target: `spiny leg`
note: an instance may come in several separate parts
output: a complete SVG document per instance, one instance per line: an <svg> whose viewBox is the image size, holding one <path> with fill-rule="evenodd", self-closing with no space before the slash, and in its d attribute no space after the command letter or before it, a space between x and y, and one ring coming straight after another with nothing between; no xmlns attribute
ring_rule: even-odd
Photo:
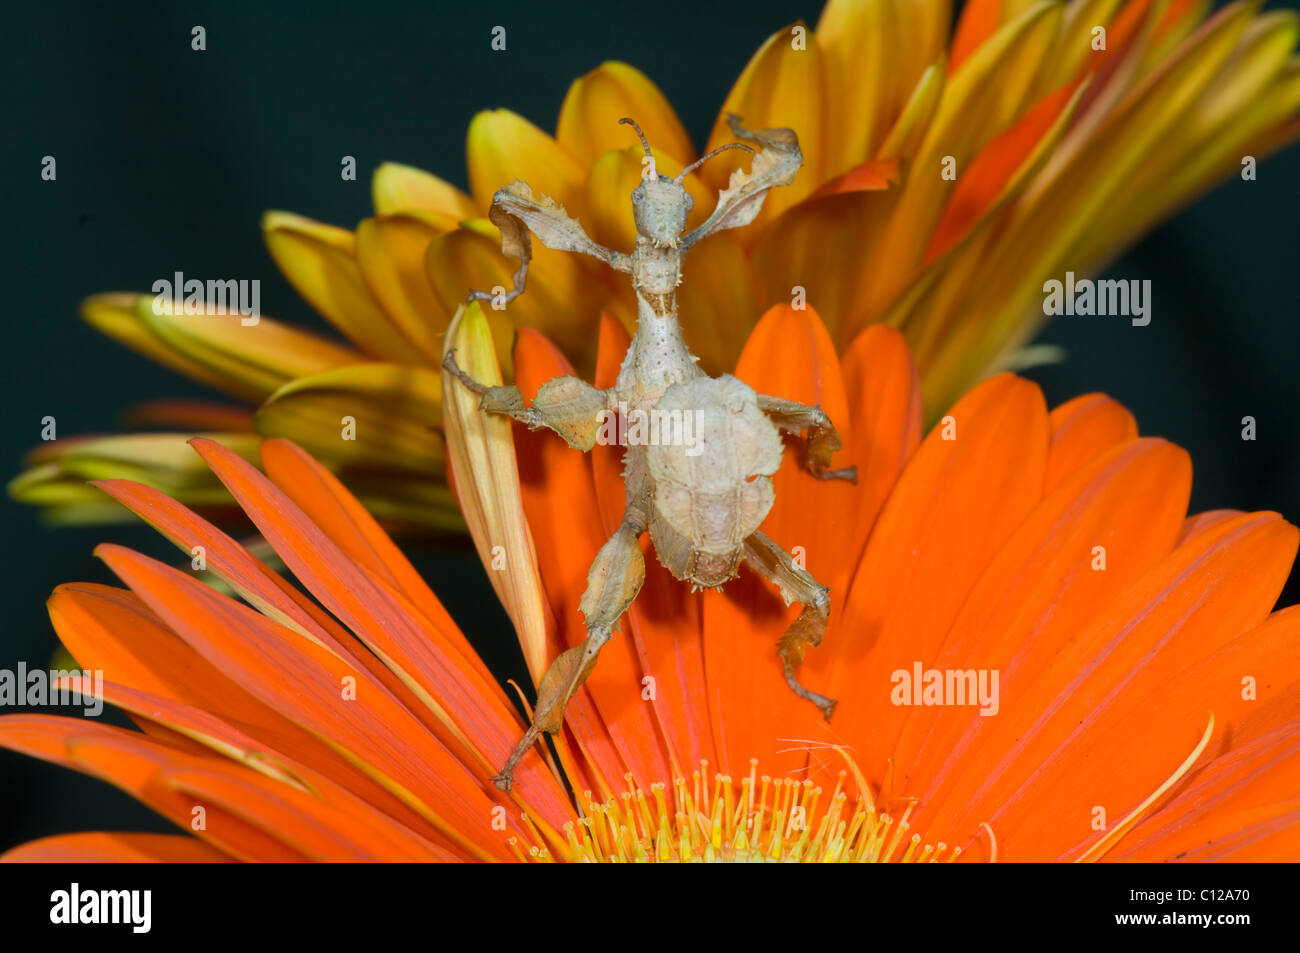
<svg viewBox="0 0 1300 953"><path fill-rule="evenodd" d="M829 589L817 582L813 576L796 565L788 552L759 530L745 540L744 557L747 564L762 577L776 584L786 604L797 602L803 606L801 613L789 626L778 644L787 683L794 694L815 704L827 720L831 718L837 702L803 686L797 678L796 667L802 663L806 648L819 646L826 632L830 609Z"/></svg>
<svg viewBox="0 0 1300 953"><path fill-rule="evenodd" d="M531 256L530 232L547 248L586 254L597 258L616 270L630 274L631 260L628 255L601 246L587 236L579 222L567 215L564 209L547 196L536 199L527 183L518 181L495 192L488 219L500 229L503 254L518 259L519 265L512 277L512 289L502 296L506 305L524 292ZM470 291L467 300L486 300L495 302L497 295L482 291Z"/></svg>
<svg viewBox="0 0 1300 953"><path fill-rule="evenodd" d="M588 574L588 586L578 607L585 617L588 634L583 643L564 652L548 668L538 687L538 699L531 724L493 782L499 790L510 791L514 769L542 732L554 734L562 728L564 710L573 694L584 682L594 667L599 651L612 637L614 627L638 594L645 577L644 559L637 540L646 527L640 516L629 509L619 528L601 548Z"/></svg>
<svg viewBox="0 0 1300 953"><path fill-rule="evenodd" d="M529 258L524 258L512 276L512 288L499 295L491 291L469 290L466 300L471 301L479 300L493 302L493 307L498 309L508 304L524 293L529 265ZM500 305L496 303L500 298Z"/></svg>
<svg viewBox="0 0 1300 953"><path fill-rule="evenodd" d="M478 382L456 364L453 351L448 351L443 360L443 367L481 398L480 409L492 413L503 414L526 424L532 429L547 427L560 435L573 447L586 452L594 446L611 400L609 392L599 390L582 380L572 377L558 377L543 384L531 406L525 406L522 391L515 385L489 386Z"/></svg>
<svg viewBox="0 0 1300 953"><path fill-rule="evenodd" d="M764 394L758 394L758 405L781 430L793 433L808 432L805 460L810 472L821 480L842 479L855 483L857 476L856 465L840 469L830 469L832 455L842 447L842 442L832 422L822 408Z"/></svg>

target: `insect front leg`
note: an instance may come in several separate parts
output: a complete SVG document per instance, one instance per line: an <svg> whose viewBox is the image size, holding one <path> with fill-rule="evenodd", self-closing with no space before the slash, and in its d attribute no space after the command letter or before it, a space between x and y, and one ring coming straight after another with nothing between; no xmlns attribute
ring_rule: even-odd
<svg viewBox="0 0 1300 953"><path fill-rule="evenodd" d="M801 613L789 626L778 644L787 683L794 694L815 704L829 721L837 702L803 686L797 678L796 667L802 663L806 648L820 645L827 627L830 609L829 589L821 584L810 574L796 565L789 553L761 531L756 531L744 541L744 561L762 577L776 584L786 604L797 602L803 606Z"/></svg>
<svg viewBox="0 0 1300 953"><path fill-rule="evenodd" d="M644 558L637 540L645 528L644 520L630 510L618 529L602 547L589 570L588 584L579 606L586 622L587 636L583 643L565 651L550 665L539 684L537 701L532 723L493 782L499 789L509 791L514 769L542 732L554 734L562 728L564 711L571 697L593 670L600 650L612 637L615 626L637 596L645 577Z"/></svg>
<svg viewBox="0 0 1300 953"><path fill-rule="evenodd" d="M611 408L611 392L599 390L586 382L571 376L556 378L543 384L531 406L525 406L522 391L515 385L488 386L477 381L456 364L453 351L447 351L442 366L473 392L481 396L480 408L486 412L506 415L533 428L546 427L561 435L572 447L586 452L594 446L607 413Z"/></svg>
<svg viewBox="0 0 1300 953"><path fill-rule="evenodd" d="M489 211L489 220L500 230L503 254L518 260L519 265L512 278L512 289L504 294L504 303L508 303L523 293L532 256L530 234L535 235L547 248L584 254L597 258L616 270L630 272L630 256L597 244L587 235L578 221L568 216L564 209L547 196L535 199L527 183L516 181L511 186L498 190ZM468 300L495 301L496 295L482 291L470 291Z"/></svg>
<svg viewBox="0 0 1300 953"><path fill-rule="evenodd" d="M781 430L793 433L808 432L805 461L811 473L819 479L841 479L856 483L857 475L856 466L830 470L831 459L835 451L841 449L842 442L831 420L820 406L812 406L760 393L757 397L759 407Z"/></svg>

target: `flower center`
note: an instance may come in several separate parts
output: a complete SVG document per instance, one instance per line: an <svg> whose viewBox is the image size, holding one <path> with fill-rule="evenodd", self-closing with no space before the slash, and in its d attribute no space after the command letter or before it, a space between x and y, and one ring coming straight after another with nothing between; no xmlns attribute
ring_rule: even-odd
<svg viewBox="0 0 1300 953"><path fill-rule="evenodd" d="M928 843L910 828L911 803L899 817L879 810L863 778L857 778L860 795L852 796L845 791L848 772L841 772L834 791L825 799L823 789L809 781L758 775L758 759L752 759L749 774L737 784L731 776L715 772L710 786L707 761L688 779L677 777L670 792L665 783L653 783L648 794L626 774L627 790L599 804L589 790L583 794L584 816L563 826L569 860L583 862L794 862L798 863L951 862L962 853L959 847ZM519 858L547 862L555 859L546 848L532 847L526 855L513 843Z"/></svg>

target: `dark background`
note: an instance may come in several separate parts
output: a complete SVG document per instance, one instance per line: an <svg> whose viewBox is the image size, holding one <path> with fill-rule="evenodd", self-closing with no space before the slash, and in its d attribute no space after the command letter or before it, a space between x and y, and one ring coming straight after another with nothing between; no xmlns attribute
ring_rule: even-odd
<svg viewBox="0 0 1300 953"><path fill-rule="evenodd" d="M324 326L280 277L263 247L258 221L264 209L281 208L348 228L371 213L369 175L385 159L420 166L465 186L464 133L475 111L504 105L552 132L568 83L606 59L626 60L649 74L674 105L699 146L733 80L766 36L799 18L815 23L821 2L697 3L656 4L155 3L15 5L4 12L0 59L5 65L3 260L8 297L0 362L5 382L0 472L7 480L39 437L42 416L56 416L60 436L114 430L121 410L144 399L213 395L123 349L81 323L75 309L88 293L144 289L171 272L261 278L264 313L315 327ZM1125 321L1059 321L1039 338L1069 350L1067 363L1030 372L1054 404L1085 391L1104 390L1134 410L1143 433L1163 435L1189 449L1196 464L1192 508L1273 509L1300 520L1300 456L1297 281L1300 149L1261 163L1258 182L1230 181L1153 233L1111 268L1114 276L1152 278L1156 302L1153 322L1137 334ZM0 668L46 664L56 642L42 603L56 584L72 580L114 581L90 555L95 543L111 539L172 559L175 552L145 527L43 528L35 510L4 500L0 576L5 595ZM105 784L0 751L0 850L36 835L101 828L166 829L153 815ZM488 634L479 646L501 672L523 675L513 637L475 560L465 551L418 551L414 558L467 631ZM499 23L508 30L508 53L490 51L490 30ZM340 156L357 157L358 181L340 181ZM47 153L57 158L57 182L40 180L40 160ZM207 27L207 52L190 50L190 28ZM1239 439L1243 415L1258 419L1258 440ZM1300 599L1295 577L1282 601Z"/></svg>

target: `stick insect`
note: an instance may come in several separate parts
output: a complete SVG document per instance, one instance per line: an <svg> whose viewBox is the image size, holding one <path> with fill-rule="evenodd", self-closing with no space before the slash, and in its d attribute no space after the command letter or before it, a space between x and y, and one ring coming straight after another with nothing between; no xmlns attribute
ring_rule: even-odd
<svg viewBox="0 0 1300 953"><path fill-rule="evenodd" d="M625 454L626 505L621 524L595 557L580 605L588 632L585 641L558 656L541 679L533 721L493 783L509 791L515 767L542 732L559 732L568 700L593 670L599 652L641 589L646 570L638 540L648 529L659 563L694 588L716 588L735 577L742 562L777 587L787 605L797 601L803 608L777 644L791 692L815 704L829 720L837 702L803 686L795 673L807 647L821 644L829 618L829 591L759 528L775 501L771 477L781 464L783 433L807 433L805 464L817 478L856 480L856 468L830 469L831 458L842 442L823 409L757 392L733 376L707 377L684 344L674 300L684 254L699 241L716 232L749 224L757 215L769 189L791 183L803 160L792 129L746 130L735 115L727 117L733 135L760 148L733 141L710 152L670 179L657 173L649 144L637 123L627 118L645 148L644 176L631 195L637 238L630 255L600 246L549 196L536 200L528 184L518 181L496 193L488 217L501 231L503 253L519 261L506 302L524 292L531 255L530 233L549 248L591 255L632 278L638 305L638 326L613 388L603 391L574 376L545 382L529 407L516 386L484 386L458 367L452 350L445 355L444 368L480 397L483 412L508 415L534 429L548 427L581 452L592 450L611 412L694 415L700 444L692 450L670 442L627 443ZM683 235L693 200L682 184L685 175L728 148L751 153L751 171L735 170L707 221ZM499 300L501 296L475 290L469 300Z"/></svg>

